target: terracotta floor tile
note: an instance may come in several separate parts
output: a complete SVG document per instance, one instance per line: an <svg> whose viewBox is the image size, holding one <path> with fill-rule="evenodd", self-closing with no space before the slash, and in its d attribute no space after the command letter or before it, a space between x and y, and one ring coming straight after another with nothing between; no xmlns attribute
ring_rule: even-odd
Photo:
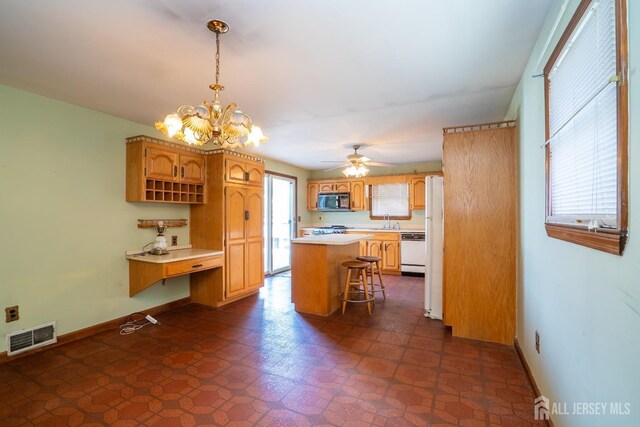
<svg viewBox="0 0 640 427"><path fill-rule="evenodd" d="M290 279L282 276L269 277L259 294L216 310L191 304L159 315L161 326L144 328L131 335L119 336L117 329L0 365L0 425L220 426L307 426L434 426L543 425L533 420L533 394L512 347L452 338L442 322L422 317L422 278L386 276L387 300L378 295L371 317L363 305L350 305L345 316L338 312L327 318L297 315L290 301Z"/></svg>

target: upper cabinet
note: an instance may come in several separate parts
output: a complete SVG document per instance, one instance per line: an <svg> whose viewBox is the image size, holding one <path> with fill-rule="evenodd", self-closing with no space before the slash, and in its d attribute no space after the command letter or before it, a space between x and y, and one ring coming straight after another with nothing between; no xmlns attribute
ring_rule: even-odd
<svg viewBox="0 0 640 427"><path fill-rule="evenodd" d="M126 201L133 202L156 202L198 204L205 202L205 156L201 153L177 146L165 145L151 140L146 137L134 137L128 139L127 145L126 186Z"/></svg>
<svg viewBox="0 0 640 427"><path fill-rule="evenodd" d="M264 168L261 163L246 159L240 158L225 158L225 180L229 183L257 186L262 186L264 177Z"/></svg>
<svg viewBox="0 0 640 427"><path fill-rule="evenodd" d="M351 203L351 210L366 210L365 185L364 181L353 181L350 183Z"/></svg>
<svg viewBox="0 0 640 427"><path fill-rule="evenodd" d="M307 210L313 211L317 210L317 205L319 190L319 183L307 183Z"/></svg>
<svg viewBox="0 0 640 427"><path fill-rule="evenodd" d="M416 178L411 178L410 187L410 210L425 210L425 177L418 177Z"/></svg>
<svg viewBox="0 0 640 427"><path fill-rule="evenodd" d="M318 182L319 188L319 193L331 193L335 192L335 183L333 182L320 182L319 184Z"/></svg>
<svg viewBox="0 0 640 427"><path fill-rule="evenodd" d="M180 154L179 158L181 182L198 184L199 183L204 183L205 169L205 161L204 156L200 155L184 154Z"/></svg>

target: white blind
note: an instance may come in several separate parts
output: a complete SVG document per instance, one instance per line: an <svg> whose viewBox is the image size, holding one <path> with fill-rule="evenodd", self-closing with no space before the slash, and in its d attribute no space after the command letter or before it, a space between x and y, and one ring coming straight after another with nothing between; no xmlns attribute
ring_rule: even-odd
<svg viewBox="0 0 640 427"><path fill-rule="evenodd" d="M616 68L615 0L594 0L564 47L549 74L550 185L551 199L551 213L546 222L559 223L587 223L596 219L602 227L617 227L617 86L615 80Z"/></svg>
<svg viewBox="0 0 640 427"><path fill-rule="evenodd" d="M398 184L386 184L372 185L372 216L383 216L388 214L393 217L406 217L410 216L409 205L409 185L405 183Z"/></svg>

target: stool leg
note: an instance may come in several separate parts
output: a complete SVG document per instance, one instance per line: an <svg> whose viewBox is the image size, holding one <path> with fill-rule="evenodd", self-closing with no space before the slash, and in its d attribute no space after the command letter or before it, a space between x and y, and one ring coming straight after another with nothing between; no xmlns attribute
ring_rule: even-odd
<svg viewBox="0 0 640 427"><path fill-rule="evenodd" d="M365 271L366 270L362 269L360 271L360 275L362 279L364 294L367 300L367 307L369 315L371 315L372 311L371 302L372 298L373 297L368 294L367 287L367 280L365 276Z"/></svg>
<svg viewBox="0 0 640 427"><path fill-rule="evenodd" d="M348 296L351 280L351 272L352 272L351 268L347 268L347 273L343 295L342 308L342 314L344 314L345 313Z"/></svg>
<svg viewBox="0 0 640 427"><path fill-rule="evenodd" d="M374 274L374 263L370 263L370 269L371 279L370 283L371 293L371 297L373 300L374 305L375 303L375 293Z"/></svg>
<svg viewBox="0 0 640 427"><path fill-rule="evenodd" d="M380 268L379 261L376 261L376 265L377 273L379 278L381 290L382 290L383 298L385 301L386 299L385 286L384 286L381 272Z"/></svg>

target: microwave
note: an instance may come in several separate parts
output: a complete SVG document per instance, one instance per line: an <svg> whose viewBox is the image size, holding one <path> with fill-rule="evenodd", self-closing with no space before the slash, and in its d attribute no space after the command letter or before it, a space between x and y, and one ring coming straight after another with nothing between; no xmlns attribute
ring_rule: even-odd
<svg viewBox="0 0 640 427"><path fill-rule="evenodd" d="M321 193L318 196L317 210L322 211L350 211L350 193L326 193L328 194Z"/></svg>

